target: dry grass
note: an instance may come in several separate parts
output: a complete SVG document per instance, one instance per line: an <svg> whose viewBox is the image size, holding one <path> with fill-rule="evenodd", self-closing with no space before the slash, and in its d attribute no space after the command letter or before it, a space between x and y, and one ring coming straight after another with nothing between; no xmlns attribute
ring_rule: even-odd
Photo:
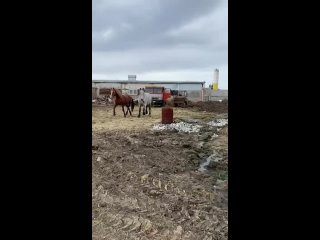
<svg viewBox="0 0 320 240"><path fill-rule="evenodd" d="M100 132L114 130L138 131L144 129L152 127L152 125L157 123L161 123L161 108L151 108L151 116L145 115L144 117L141 113L141 118L137 118L138 112L137 108L134 109L133 116L131 117L124 118L122 110L119 106L116 109L116 116L111 115L113 110L111 106L93 106L92 119L92 128L94 132ZM206 122L212 120L212 118L216 116L216 114L207 112L196 112L191 109L183 108L173 108L174 114L174 119L180 120L195 119L199 119Z"/></svg>

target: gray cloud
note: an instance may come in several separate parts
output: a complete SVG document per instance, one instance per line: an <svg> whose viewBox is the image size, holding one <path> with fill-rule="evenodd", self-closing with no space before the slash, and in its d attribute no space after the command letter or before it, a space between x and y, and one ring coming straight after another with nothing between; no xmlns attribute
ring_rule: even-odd
<svg viewBox="0 0 320 240"><path fill-rule="evenodd" d="M213 69L217 67L227 70L227 0L221 0L143 0L93 0L93 78L106 79L116 76L126 79L128 74L137 74L139 80L147 76L152 76L151 73L156 73L169 80L176 80L172 77L178 77L177 73L188 72L191 80L211 81ZM227 78L222 78L222 74L220 87L227 88ZM192 78L200 75L207 79L196 79ZM157 76L150 78L156 80ZM227 77L227 72L223 75Z"/></svg>

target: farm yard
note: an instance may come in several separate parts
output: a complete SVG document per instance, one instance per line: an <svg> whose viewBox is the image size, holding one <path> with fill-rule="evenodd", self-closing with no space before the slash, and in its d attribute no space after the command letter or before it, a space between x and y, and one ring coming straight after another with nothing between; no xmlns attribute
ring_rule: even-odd
<svg viewBox="0 0 320 240"><path fill-rule="evenodd" d="M92 221L93 239L146 239L193 239L198 240L228 239L228 102L201 102L193 103L184 108L173 108L174 116L174 124L161 125L161 108L151 108L151 116L145 115L138 118L138 107L134 109L133 116L124 117L120 105L116 109L116 116L112 115L113 110L111 105L100 104L93 104L92 124Z"/></svg>

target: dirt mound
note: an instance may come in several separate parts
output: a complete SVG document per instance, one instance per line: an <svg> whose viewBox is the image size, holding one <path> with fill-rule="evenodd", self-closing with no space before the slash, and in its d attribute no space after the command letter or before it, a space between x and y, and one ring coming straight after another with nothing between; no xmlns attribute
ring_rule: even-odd
<svg viewBox="0 0 320 240"><path fill-rule="evenodd" d="M215 101L201 102L192 102L188 103L188 107L191 108L197 109L198 111L202 111L220 113L227 113L228 111L228 101L226 100L221 102Z"/></svg>

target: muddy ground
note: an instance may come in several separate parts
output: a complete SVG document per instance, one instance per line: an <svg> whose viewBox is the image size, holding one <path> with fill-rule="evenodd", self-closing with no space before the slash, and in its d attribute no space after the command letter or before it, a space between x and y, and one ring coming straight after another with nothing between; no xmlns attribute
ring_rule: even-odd
<svg viewBox="0 0 320 240"><path fill-rule="evenodd" d="M227 149L228 141L228 127L207 125L207 123L215 119L227 119L227 111L200 111L196 108L174 108L174 118L176 122L185 122L201 126L199 132L186 133L175 130L152 130L153 126L161 122L161 108L153 108L151 116L144 116L137 118L137 108L132 117L124 118L120 107L116 107L117 116L112 116L112 110L110 106L93 106L93 116L92 172L93 178L92 184L93 214L92 218L93 234L93 239L211 239L227 239L228 231L228 187L227 183L228 153ZM209 157L210 161L207 167L199 169Z"/></svg>
<svg viewBox="0 0 320 240"><path fill-rule="evenodd" d="M228 106L228 102L229 101L225 100L220 102L218 101L214 101L203 103L205 102L190 102L187 106L188 108L192 108L197 110L200 111L205 111L209 112L222 113L227 112Z"/></svg>

